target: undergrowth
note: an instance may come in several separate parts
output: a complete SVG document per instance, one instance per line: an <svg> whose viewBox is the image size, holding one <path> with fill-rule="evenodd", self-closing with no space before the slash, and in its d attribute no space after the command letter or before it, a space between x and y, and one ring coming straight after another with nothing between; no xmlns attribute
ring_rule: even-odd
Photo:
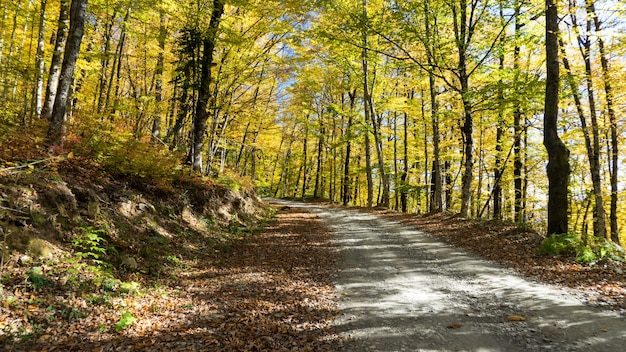
<svg viewBox="0 0 626 352"><path fill-rule="evenodd" d="M623 248L605 239L597 239L586 244L578 233L569 233L567 234L557 234L546 237L541 243L540 254L556 256L574 256L577 263L593 265L599 261L606 259L621 262L626 261L626 254Z"/></svg>

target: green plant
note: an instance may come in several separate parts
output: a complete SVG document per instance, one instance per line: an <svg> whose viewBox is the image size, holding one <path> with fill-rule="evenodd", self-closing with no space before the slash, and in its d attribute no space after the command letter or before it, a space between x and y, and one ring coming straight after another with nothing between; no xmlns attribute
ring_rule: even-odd
<svg viewBox="0 0 626 352"><path fill-rule="evenodd" d="M101 286L104 291L116 291L119 287L121 285L121 281L117 279L111 278L105 278L102 282Z"/></svg>
<svg viewBox="0 0 626 352"><path fill-rule="evenodd" d="M577 251L576 262L583 264L589 264L596 261L597 257L593 250L590 246L586 246L582 247Z"/></svg>
<svg viewBox="0 0 626 352"><path fill-rule="evenodd" d="M598 255L600 259L605 259L605 258L617 261L622 262L626 261L626 254L623 248L616 244L610 241L604 240L603 244L599 247L598 251Z"/></svg>
<svg viewBox="0 0 626 352"><path fill-rule="evenodd" d="M115 332L119 332L128 328L133 325L136 320L136 318L129 312L127 311L122 314L122 316L115 326Z"/></svg>
<svg viewBox="0 0 626 352"><path fill-rule="evenodd" d="M34 267L29 271L27 280L31 283L32 287L36 290L41 289L47 287L54 287L54 282L44 276L42 271L40 267Z"/></svg>
<svg viewBox="0 0 626 352"><path fill-rule="evenodd" d="M84 226L80 227L81 233L72 240L71 245L76 251L76 256L81 259L89 259L99 265L106 265L106 263L99 258L107 254L106 244L106 240L101 236L105 234L105 231L101 229L96 229L91 226Z"/></svg>
<svg viewBox="0 0 626 352"><path fill-rule="evenodd" d="M577 253L577 249L579 248L581 244L579 236L570 232L569 234L555 234L547 237L542 241L541 246L540 253L550 255L573 255Z"/></svg>
<svg viewBox="0 0 626 352"><path fill-rule="evenodd" d="M140 288L140 284L136 282L122 282L120 285L119 292L123 294L127 294L136 295L140 293L139 288Z"/></svg>
<svg viewBox="0 0 626 352"><path fill-rule="evenodd" d="M172 264L176 265L180 263L180 259L177 256L169 255L165 257L166 261Z"/></svg>

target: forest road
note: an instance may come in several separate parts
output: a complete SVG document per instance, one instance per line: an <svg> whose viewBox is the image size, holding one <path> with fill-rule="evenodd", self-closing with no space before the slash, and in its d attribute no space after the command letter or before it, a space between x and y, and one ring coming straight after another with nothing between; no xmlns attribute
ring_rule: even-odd
<svg viewBox="0 0 626 352"><path fill-rule="evenodd" d="M283 204L304 208L318 215L334 233L334 241L340 250L339 271L335 280L340 312L335 322L336 329L344 336L346 351L603 351L626 351L626 320L615 313L584 305L572 292L525 279L505 268L472 255L465 251L442 243L427 235L396 222L358 211L308 204L279 201Z"/></svg>

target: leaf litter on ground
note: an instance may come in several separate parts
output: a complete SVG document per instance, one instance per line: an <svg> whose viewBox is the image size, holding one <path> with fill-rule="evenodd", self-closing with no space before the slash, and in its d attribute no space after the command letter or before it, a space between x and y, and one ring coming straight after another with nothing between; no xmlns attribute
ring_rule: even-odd
<svg viewBox="0 0 626 352"><path fill-rule="evenodd" d="M38 290L16 284L12 295L22 297L11 302L4 300L0 312L2 325L15 324L31 330L20 339L0 338L0 350L73 351L83 350L104 351L120 350L133 351L335 351L341 344L341 340L332 330L332 318L338 312L331 278L336 271L335 260L337 252L331 241L332 235L315 215L293 208L282 210L260 233L241 238L224 253L217 254L209 250L203 256L196 250L194 259L184 258L185 264L168 268L169 274L156 280L145 279L138 273L129 277L139 284L135 291L123 294L112 292L102 295L82 296L56 291L54 287L45 287ZM110 290L119 290L119 283L109 283ZM21 299L28 294L32 299Z"/></svg>

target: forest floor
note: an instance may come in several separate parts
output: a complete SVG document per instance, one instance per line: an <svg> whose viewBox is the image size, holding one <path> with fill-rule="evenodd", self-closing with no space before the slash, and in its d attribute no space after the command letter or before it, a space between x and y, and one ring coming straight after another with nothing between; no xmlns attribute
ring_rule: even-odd
<svg viewBox="0 0 626 352"><path fill-rule="evenodd" d="M302 208L274 204L278 209L277 217L261 230L236 236L216 247L203 242L203 236L174 238L169 240L167 257L155 257L149 267L161 265L161 276L130 272L120 279L85 287L79 282L74 284L61 277L57 280L55 272L70 272L72 263L23 263L19 257L12 257L4 262L0 310L0 350L73 351L93 350L98 351L131 350L172 351L344 351L344 338L334 319L340 315L338 301L344 298L335 288L341 256L331 231L318 216ZM609 261L590 266L577 265L573 258L556 258L536 254L541 238L537 233L519 230L513 225L500 222L465 220L451 214L423 215L406 215L389 211L357 209L361 213L373 214L406 224L441 240L508 267L535 279L579 290L587 302L625 313L626 278L623 265Z"/></svg>

